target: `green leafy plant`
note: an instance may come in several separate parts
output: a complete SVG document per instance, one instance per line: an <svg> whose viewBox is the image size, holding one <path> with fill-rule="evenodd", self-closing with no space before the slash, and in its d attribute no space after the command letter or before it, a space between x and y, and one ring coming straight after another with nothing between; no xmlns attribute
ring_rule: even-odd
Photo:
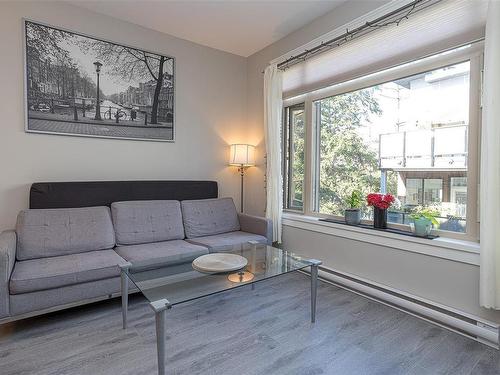
<svg viewBox="0 0 500 375"><path fill-rule="evenodd" d="M351 194L346 200L346 202L350 209L360 209L364 200L361 191L357 190L353 190Z"/></svg>
<svg viewBox="0 0 500 375"><path fill-rule="evenodd" d="M411 215L410 213L410 218L414 220L425 219L429 220L436 228L439 227L439 223L436 218L437 217L439 216L439 211L430 207L429 207L418 206L413 209Z"/></svg>

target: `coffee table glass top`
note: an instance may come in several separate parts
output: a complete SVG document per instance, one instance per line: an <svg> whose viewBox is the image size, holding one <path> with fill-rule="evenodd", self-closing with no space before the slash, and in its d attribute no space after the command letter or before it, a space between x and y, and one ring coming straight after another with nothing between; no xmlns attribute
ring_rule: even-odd
<svg viewBox="0 0 500 375"><path fill-rule="evenodd" d="M139 267L132 262L132 266L126 273L129 278L150 302L167 299L171 305L174 305L246 285L290 272L306 268L312 265L312 262L293 253L266 245L245 243L234 247L229 251L223 251L244 256L248 261L248 265L241 270L227 273L209 274L198 272L192 268L192 259L184 263L175 264L155 269L154 263L145 267L143 263Z"/></svg>

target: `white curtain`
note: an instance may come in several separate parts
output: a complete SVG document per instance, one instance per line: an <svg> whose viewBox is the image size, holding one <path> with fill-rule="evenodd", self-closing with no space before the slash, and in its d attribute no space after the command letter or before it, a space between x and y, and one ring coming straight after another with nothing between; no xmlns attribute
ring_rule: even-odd
<svg viewBox="0 0 500 375"><path fill-rule="evenodd" d="M266 190L267 194L266 217L273 220L273 242L281 243L281 226L283 202L282 182L281 141L282 101L282 71L277 68L277 64L272 64L265 69L264 76L264 117L265 139L267 157Z"/></svg>
<svg viewBox="0 0 500 375"><path fill-rule="evenodd" d="M480 230L481 253L480 260L480 302L482 306L489 308L500 309L500 1L490 0L489 4L486 28L485 43L484 76L482 137L481 142L481 180L480 197L481 201Z"/></svg>

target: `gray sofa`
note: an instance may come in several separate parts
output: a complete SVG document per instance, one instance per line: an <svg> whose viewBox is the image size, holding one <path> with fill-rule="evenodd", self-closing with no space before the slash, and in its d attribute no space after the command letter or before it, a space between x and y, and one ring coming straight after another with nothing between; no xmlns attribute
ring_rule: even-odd
<svg viewBox="0 0 500 375"><path fill-rule="evenodd" d="M228 250L234 245L252 240L270 244L272 240L272 223L266 219L237 213L235 206L231 198L180 201L168 200L113 202L111 208L104 206L95 207L23 210L19 213L16 229L0 233L0 323L118 295L120 291L120 263L132 262L136 268L149 268L191 261L202 254Z"/></svg>

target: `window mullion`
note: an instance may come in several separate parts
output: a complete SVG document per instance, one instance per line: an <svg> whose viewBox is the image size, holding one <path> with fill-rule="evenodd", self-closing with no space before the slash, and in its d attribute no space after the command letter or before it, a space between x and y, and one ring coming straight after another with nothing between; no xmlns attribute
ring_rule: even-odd
<svg viewBox="0 0 500 375"><path fill-rule="evenodd" d="M481 122L481 79L482 59L480 54L471 57L470 62L471 66L470 71L470 86L469 125L467 163L468 167L467 186L467 211L466 216L467 224L466 233L469 238L479 239L478 220L478 209L479 205L478 198L478 188L480 164L480 153L479 138Z"/></svg>
<svg viewBox="0 0 500 375"><path fill-rule="evenodd" d="M304 106L305 116L305 135L304 150L305 154L304 171L304 197L303 202L304 206L303 209L304 213L309 214L313 211L313 201L314 181L313 177L314 159L312 154L314 149L313 140L313 113L312 102L310 98L306 98Z"/></svg>
<svg viewBox="0 0 500 375"><path fill-rule="evenodd" d="M284 107L283 113L282 136L282 162L283 196L283 208L288 208L288 175L289 171L288 164L288 142L289 120L289 109Z"/></svg>

